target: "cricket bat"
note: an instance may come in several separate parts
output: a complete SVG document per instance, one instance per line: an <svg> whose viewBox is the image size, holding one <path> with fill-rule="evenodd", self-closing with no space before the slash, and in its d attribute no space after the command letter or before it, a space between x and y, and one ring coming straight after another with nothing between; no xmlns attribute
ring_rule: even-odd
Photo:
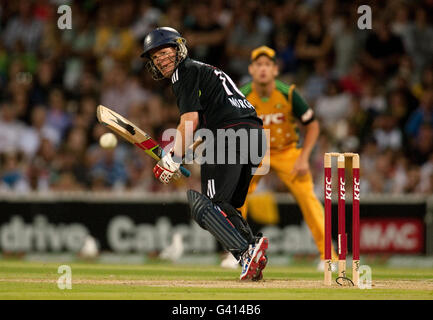
<svg viewBox="0 0 433 320"><path fill-rule="evenodd" d="M164 151L157 141L156 141L134 124L119 114L108 108L100 104L97 108L97 117L100 123L104 125L129 142L136 145L157 161L158 161L165 155ZM180 170L185 177L189 177L192 173L181 165Z"/></svg>

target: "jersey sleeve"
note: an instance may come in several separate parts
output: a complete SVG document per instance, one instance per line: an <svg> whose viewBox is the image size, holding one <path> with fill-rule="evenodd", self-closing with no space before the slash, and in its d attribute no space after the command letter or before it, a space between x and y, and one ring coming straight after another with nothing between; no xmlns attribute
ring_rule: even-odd
<svg viewBox="0 0 433 320"><path fill-rule="evenodd" d="M173 84L173 91L177 99L177 103L180 111L180 115L185 113L203 110L203 108L200 102L200 76L199 69L193 66L191 66L182 70L182 74L177 77L172 77L172 81L176 81Z"/></svg>
<svg viewBox="0 0 433 320"><path fill-rule="evenodd" d="M292 111L295 117L299 119L303 125L307 125L315 119L314 112L308 105L295 88L294 84L290 85L290 86L279 80L276 80L276 86L279 91L283 94L288 101L292 103Z"/></svg>
<svg viewBox="0 0 433 320"><path fill-rule="evenodd" d="M312 122L315 118L314 112L313 111L293 86L289 92L289 96L291 96L294 115L300 120L303 125L306 125Z"/></svg>

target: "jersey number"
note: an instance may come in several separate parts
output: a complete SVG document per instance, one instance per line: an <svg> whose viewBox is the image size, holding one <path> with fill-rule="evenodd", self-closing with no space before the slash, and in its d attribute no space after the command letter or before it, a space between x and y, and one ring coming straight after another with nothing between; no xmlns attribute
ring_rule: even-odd
<svg viewBox="0 0 433 320"><path fill-rule="evenodd" d="M226 74L222 71L218 70L214 70L214 73L218 76L221 81L227 95L232 96L233 94L232 92L227 85L226 81L228 81L230 86L234 90L241 96L244 98L246 97L243 94L237 87L231 78Z"/></svg>

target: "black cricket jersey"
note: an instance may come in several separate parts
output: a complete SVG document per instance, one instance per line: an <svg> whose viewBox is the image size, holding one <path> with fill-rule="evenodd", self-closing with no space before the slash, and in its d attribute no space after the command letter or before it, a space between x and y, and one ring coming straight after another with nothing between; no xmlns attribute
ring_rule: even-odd
<svg viewBox="0 0 433 320"><path fill-rule="evenodd" d="M237 124L247 124L262 127L262 120L258 118L254 107L248 101L229 76L219 69L215 67L186 57L175 70L171 78L173 91L177 99L177 103L180 110L180 114L197 111L200 116L200 127L211 129L211 130L233 126Z"/></svg>

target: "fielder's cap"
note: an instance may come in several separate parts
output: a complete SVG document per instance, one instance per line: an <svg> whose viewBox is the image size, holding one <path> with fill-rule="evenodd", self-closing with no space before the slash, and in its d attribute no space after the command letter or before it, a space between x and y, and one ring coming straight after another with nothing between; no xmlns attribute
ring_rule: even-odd
<svg viewBox="0 0 433 320"><path fill-rule="evenodd" d="M265 55L270 58L270 59L275 60L275 56L276 54L274 50L273 49L266 46L262 46L255 49L251 52L251 61L252 61L256 60L259 56L264 55Z"/></svg>

